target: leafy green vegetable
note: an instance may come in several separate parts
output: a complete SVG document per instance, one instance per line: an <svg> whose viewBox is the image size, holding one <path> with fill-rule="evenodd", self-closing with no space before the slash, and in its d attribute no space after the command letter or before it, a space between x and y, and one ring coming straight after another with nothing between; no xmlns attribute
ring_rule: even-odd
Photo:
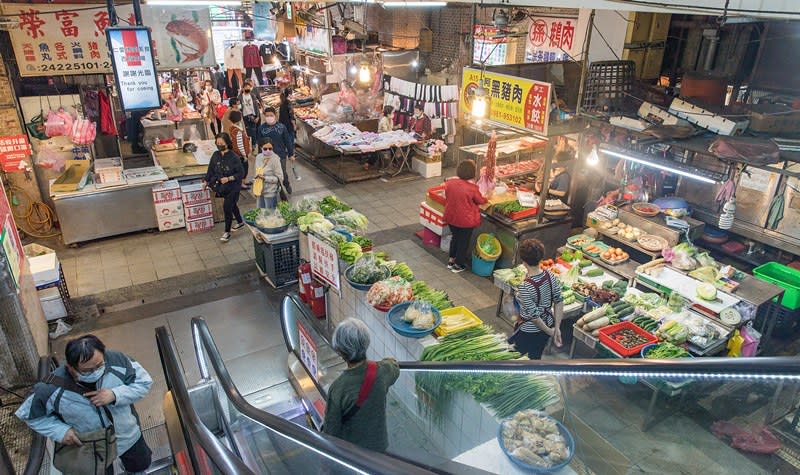
<svg viewBox="0 0 800 475"><path fill-rule="evenodd" d="M683 358L691 356L685 349L668 342L663 342L658 344L646 354L646 359L660 359Z"/></svg>
<svg viewBox="0 0 800 475"><path fill-rule="evenodd" d="M341 201L334 195L328 195L321 200L319 204L319 210L323 215L328 216L337 212L342 211L350 211L352 208L347 204Z"/></svg>

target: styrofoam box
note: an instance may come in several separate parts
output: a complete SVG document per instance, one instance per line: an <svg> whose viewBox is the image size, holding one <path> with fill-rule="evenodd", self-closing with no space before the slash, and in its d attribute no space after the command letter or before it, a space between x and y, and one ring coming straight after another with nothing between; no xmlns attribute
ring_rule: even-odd
<svg viewBox="0 0 800 475"><path fill-rule="evenodd" d="M180 186L177 180L168 180L153 186L152 190L154 203L161 203L179 200L181 199L181 191Z"/></svg>
<svg viewBox="0 0 800 475"><path fill-rule="evenodd" d="M165 231L182 228L186 226L186 221L183 215L179 213L179 215L170 216L157 218L158 222L159 231Z"/></svg>
<svg viewBox="0 0 800 475"><path fill-rule="evenodd" d="M175 216L184 214L184 206L182 200L169 201L171 202L157 203L155 205L155 211L158 218Z"/></svg>
<svg viewBox="0 0 800 475"><path fill-rule="evenodd" d="M446 224L444 221L443 213L439 212L428 205L424 202L420 202L420 222L423 226L441 236L446 228Z"/></svg>
<svg viewBox="0 0 800 475"><path fill-rule="evenodd" d="M213 215L213 204L210 202L202 204L193 206L186 206L184 210L185 212L184 214L187 221L194 220L202 218L209 217Z"/></svg>
<svg viewBox="0 0 800 475"><path fill-rule="evenodd" d="M31 273L37 287L55 282L59 280L60 276L59 272L60 266L55 250L34 243L23 246L23 249L29 263Z"/></svg>
<svg viewBox="0 0 800 475"><path fill-rule="evenodd" d="M211 191L201 183L192 183L194 184L184 185L180 187L181 195L184 205L189 206L204 204L211 201Z"/></svg>
<svg viewBox="0 0 800 475"><path fill-rule="evenodd" d="M426 178L437 177L442 175L442 163L441 161L429 163L413 158L412 161L412 169L423 177Z"/></svg>
<svg viewBox="0 0 800 475"><path fill-rule="evenodd" d="M214 227L214 222L213 217L207 217L189 221L186 224L186 228L189 233L211 231Z"/></svg>
<svg viewBox="0 0 800 475"><path fill-rule="evenodd" d="M59 291L58 287L52 287L50 288L38 291L38 296L47 321L56 320L67 316L67 311Z"/></svg>

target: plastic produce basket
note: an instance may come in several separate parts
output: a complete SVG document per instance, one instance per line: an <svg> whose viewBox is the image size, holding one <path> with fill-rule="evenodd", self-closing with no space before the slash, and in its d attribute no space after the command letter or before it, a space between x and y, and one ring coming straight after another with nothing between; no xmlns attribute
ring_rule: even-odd
<svg viewBox="0 0 800 475"><path fill-rule="evenodd" d="M276 244L260 243L254 239L255 257L256 263L261 271L266 274L270 281L277 287L291 283L297 280L296 272L299 265L299 241L297 240Z"/></svg>
<svg viewBox="0 0 800 475"><path fill-rule="evenodd" d="M599 333L599 341L615 352L624 357L628 357L640 354L641 349L648 345L659 341L656 337L630 322L627 321L602 328ZM618 343L611 335L623 329L630 329L646 339L646 342L630 348L627 348Z"/></svg>
<svg viewBox="0 0 800 475"><path fill-rule="evenodd" d="M753 273L758 279L774 284L786 290L781 304L789 310L794 310L800 308L800 271L776 262L770 262L754 269ZM774 302L777 302L777 298Z"/></svg>
<svg viewBox="0 0 800 475"><path fill-rule="evenodd" d="M478 236L476 244L476 251L481 259L488 261L493 261L497 260L500 256L502 252L502 247L500 242L493 234L483 233ZM495 250L492 254L485 252L482 248L482 244L491 240L492 240L494 244Z"/></svg>
<svg viewBox="0 0 800 475"><path fill-rule="evenodd" d="M467 308L462 306L445 309L439 312L442 318L442 324L437 327L434 331L434 334L438 337L446 336L448 333L447 328L446 330L448 317L462 315L464 316L466 320L470 320L470 323L466 324L458 329L457 331L461 331L470 328L476 327L482 325L483 321Z"/></svg>

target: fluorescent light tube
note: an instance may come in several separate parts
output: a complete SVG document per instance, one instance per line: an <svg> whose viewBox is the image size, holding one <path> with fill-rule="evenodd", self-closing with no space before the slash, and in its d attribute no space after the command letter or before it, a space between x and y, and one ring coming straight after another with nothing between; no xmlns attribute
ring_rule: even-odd
<svg viewBox="0 0 800 475"><path fill-rule="evenodd" d="M676 168L672 168L628 155L604 149L600 150L606 154L625 160L630 161L671 173L677 174L703 182L711 184L717 184L719 181L700 175L694 174L690 172Z"/></svg>

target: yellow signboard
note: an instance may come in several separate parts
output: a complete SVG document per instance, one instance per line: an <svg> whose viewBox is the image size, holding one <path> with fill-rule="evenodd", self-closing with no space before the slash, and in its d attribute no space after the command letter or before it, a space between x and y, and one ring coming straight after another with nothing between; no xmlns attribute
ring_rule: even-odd
<svg viewBox="0 0 800 475"><path fill-rule="evenodd" d="M462 79L462 94L460 104L461 109L468 115L471 109L475 92L481 85L485 90L489 105L486 120L519 128L526 129L546 135L550 109L551 84L487 71L482 72L478 69L464 68Z"/></svg>

